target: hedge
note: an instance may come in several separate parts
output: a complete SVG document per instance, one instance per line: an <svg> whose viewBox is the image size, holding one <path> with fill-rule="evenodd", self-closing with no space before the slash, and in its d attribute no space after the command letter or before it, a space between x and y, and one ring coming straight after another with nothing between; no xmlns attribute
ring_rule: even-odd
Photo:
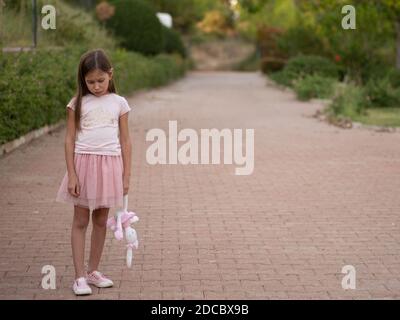
<svg viewBox="0 0 400 320"><path fill-rule="evenodd" d="M107 28L113 31L115 36L120 40L120 44L125 48L132 51L136 51L148 55L152 55L160 53L163 51L165 44L164 34L162 31L162 26L153 7L148 3L142 0L109 0L110 4L115 7L115 13L106 23Z"/></svg>
<svg viewBox="0 0 400 320"><path fill-rule="evenodd" d="M29 52L13 53L0 53L0 144L13 140L35 129L55 123L64 118L66 114L65 107L67 103L75 93L76 85L76 76L79 59L84 50L78 47L60 50L38 50ZM136 53L119 49L115 51L107 52L111 58L115 72L115 82L119 94L128 94L137 89L159 86L183 75L189 64L178 55L168 55L164 54L149 58Z"/></svg>

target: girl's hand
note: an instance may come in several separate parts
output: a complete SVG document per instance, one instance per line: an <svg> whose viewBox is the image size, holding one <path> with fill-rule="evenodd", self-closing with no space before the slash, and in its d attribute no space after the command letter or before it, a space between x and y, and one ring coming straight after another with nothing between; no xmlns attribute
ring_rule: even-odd
<svg viewBox="0 0 400 320"><path fill-rule="evenodd" d="M123 175L123 195L124 195L128 194L129 186L130 176L128 175Z"/></svg>
<svg viewBox="0 0 400 320"><path fill-rule="evenodd" d="M68 191L72 196L77 197L80 195L80 187L77 175L75 174L76 175L69 176L68 179Z"/></svg>

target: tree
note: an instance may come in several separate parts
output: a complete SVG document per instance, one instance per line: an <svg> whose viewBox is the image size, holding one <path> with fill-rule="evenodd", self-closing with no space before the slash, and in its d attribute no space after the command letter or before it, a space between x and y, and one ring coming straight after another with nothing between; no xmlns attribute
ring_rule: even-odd
<svg viewBox="0 0 400 320"><path fill-rule="evenodd" d="M298 21L298 11L294 0L239 0L239 12L238 27L240 32L247 38L255 40L257 37L258 32L260 28L268 27L279 28L285 30L296 25Z"/></svg>
<svg viewBox="0 0 400 320"><path fill-rule="evenodd" d="M269 0L238 0L239 3L241 8L252 14L259 12L265 5Z"/></svg>
<svg viewBox="0 0 400 320"><path fill-rule="evenodd" d="M381 15L381 24L386 27L386 32L391 33L386 26L389 22L392 26L392 30L396 31L392 34L396 37L396 67L400 70L400 0L353 0L351 3L356 9L360 7L371 7L371 9L376 9ZM317 16L323 16L323 14L328 12L335 8L348 4L348 1L342 0L326 0L322 1L318 0L296 0L296 2L302 10L311 10Z"/></svg>
<svg viewBox="0 0 400 320"><path fill-rule="evenodd" d="M187 32L198 22L202 20L204 16L206 11L215 9L220 5L220 1L210 0L148 0L154 7L156 11L162 12L166 12L170 14L173 18L173 23L174 27L183 32Z"/></svg>

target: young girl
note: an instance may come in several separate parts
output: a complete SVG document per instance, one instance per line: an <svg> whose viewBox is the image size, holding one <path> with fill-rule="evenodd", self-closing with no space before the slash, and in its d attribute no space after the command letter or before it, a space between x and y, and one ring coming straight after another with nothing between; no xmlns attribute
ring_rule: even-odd
<svg viewBox="0 0 400 320"><path fill-rule="evenodd" d="M71 236L72 251L75 270L75 280L73 286L73 290L76 295L91 294L91 289L88 284L103 288L112 286L113 282L98 270L106 234L106 224L110 207L123 207L123 195L128 193L130 176L131 158L131 145L128 128L128 113L131 109L126 99L116 94L116 90L113 80L113 69L104 51L100 49L85 53L81 58L78 70L78 86L76 94L67 105L67 127L65 141L65 155L67 170L57 194L56 201L74 204L74 213ZM90 255L87 272L85 272L84 263L85 233L89 222L90 211L92 211L93 231L92 229Z"/></svg>

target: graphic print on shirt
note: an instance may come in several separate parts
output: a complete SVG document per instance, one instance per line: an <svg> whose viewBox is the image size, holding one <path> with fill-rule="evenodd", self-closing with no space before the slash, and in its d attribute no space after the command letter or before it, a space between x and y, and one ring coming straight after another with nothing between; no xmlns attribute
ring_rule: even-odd
<svg viewBox="0 0 400 320"><path fill-rule="evenodd" d="M105 108L101 106L99 107L94 109L85 114L82 120L82 127L87 128L91 128L99 126L105 126L109 125L114 126L118 124L117 120L112 113Z"/></svg>

